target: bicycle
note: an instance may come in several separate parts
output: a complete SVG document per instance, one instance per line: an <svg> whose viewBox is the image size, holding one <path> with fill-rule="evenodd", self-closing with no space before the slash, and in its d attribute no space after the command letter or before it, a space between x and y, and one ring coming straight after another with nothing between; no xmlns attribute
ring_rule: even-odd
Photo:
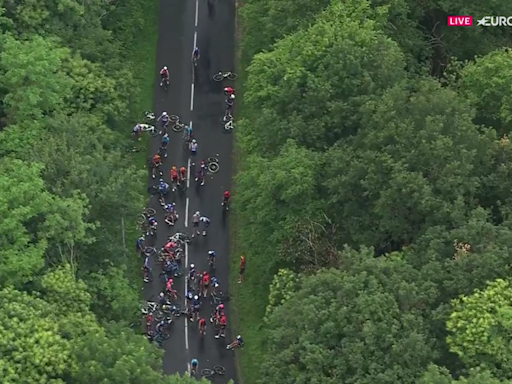
<svg viewBox="0 0 512 384"><path fill-rule="evenodd" d="M160 346L161 346L168 340L170 336L169 333L164 331L164 332L159 333L155 336L154 341Z"/></svg>
<svg viewBox="0 0 512 384"><path fill-rule="evenodd" d="M231 117L224 125L224 130L227 132L232 132L235 127L233 119Z"/></svg>
<svg viewBox="0 0 512 384"><path fill-rule="evenodd" d="M217 308L218 305L225 303L229 301L229 296L221 291L218 291L216 294L213 290L211 293L210 305L211 303L212 307Z"/></svg>
<svg viewBox="0 0 512 384"><path fill-rule="evenodd" d="M140 307L141 313L142 315L146 315L149 313L154 313L158 308L158 306L156 302L148 302L150 301L141 303Z"/></svg>
<svg viewBox="0 0 512 384"><path fill-rule="evenodd" d="M147 123L153 123L155 121L156 117L154 113L149 111L145 111L144 113L144 117L145 117Z"/></svg>
<svg viewBox="0 0 512 384"><path fill-rule="evenodd" d="M237 74L233 72L229 71L230 72L225 72L219 71L219 72L213 75L213 80L219 82L225 80L223 79L234 80L237 78Z"/></svg>
<svg viewBox="0 0 512 384"><path fill-rule="evenodd" d="M178 117L178 120L174 122L173 127L172 125L172 130L175 132L180 132L184 130L187 126L186 124L181 122Z"/></svg>
<svg viewBox="0 0 512 384"><path fill-rule="evenodd" d="M206 368L201 370L201 376L206 378L210 378L214 376L215 375L221 375L221 376L225 374L225 369L223 366L217 365L213 367L213 369Z"/></svg>
<svg viewBox="0 0 512 384"><path fill-rule="evenodd" d="M146 246L143 251L144 255L148 257L150 257L154 256L158 252L156 248L151 246Z"/></svg>
<svg viewBox="0 0 512 384"><path fill-rule="evenodd" d="M148 124L139 124L141 127L141 132L148 132L148 134L152 137L156 137L159 133L157 129L153 126Z"/></svg>
<svg viewBox="0 0 512 384"><path fill-rule="evenodd" d="M156 214L156 210L152 208L146 208L141 214L140 219L136 222L140 225L143 225L148 219Z"/></svg>
<svg viewBox="0 0 512 384"><path fill-rule="evenodd" d="M206 161L206 166L208 173L213 174L218 172L220 167L219 164L219 159L216 157L208 157Z"/></svg>

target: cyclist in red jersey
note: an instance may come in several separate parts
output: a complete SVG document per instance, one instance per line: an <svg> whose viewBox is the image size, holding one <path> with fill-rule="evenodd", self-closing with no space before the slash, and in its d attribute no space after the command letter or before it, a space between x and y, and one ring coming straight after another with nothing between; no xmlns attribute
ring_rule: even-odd
<svg viewBox="0 0 512 384"><path fill-rule="evenodd" d="M180 166L179 174L180 182L185 181L186 181L187 177L187 168L183 166L181 168Z"/></svg>
<svg viewBox="0 0 512 384"><path fill-rule="evenodd" d="M206 327L206 320L203 318L202 317L199 321L199 330L200 334L204 336L205 335Z"/></svg>
<svg viewBox="0 0 512 384"><path fill-rule="evenodd" d="M160 86L162 86L164 82L169 83L169 74L168 70L166 66L164 66L161 70L160 72L161 80Z"/></svg>
<svg viewBox="0 0 512 384"><path fill-rule="evenodd" d="M179 174L176 166L172 166L172 168L170 172L170 175L173 186L178 185L179 185Z"/></svg>
<svg viewBox="0 0 512 384"><path fill-rule="evenodd" d="M169 278L166 283L166 290L169 294L170 291L172 291L173 279L171 278Z"/></svg>
<svg viewBox="0 0 512 384"><path fill-rule="evenodd" d="M231 87L227 86L229 87L224 88L224 92L227 97L229 97L234 94L235 90Z"/></svg>
<svg viewBox="0 0 512 384"><path fill-rule="evenodd" d="M202 283L203 297L206 297L209 289L210 281L210 277L208 273L207 271L203 272Z"/></svg>
<svg viewBox="0 0 512 384"><path fill-rule="evenodd" d="M227 206L229 203L229 201L231 196L229 191L227 190L226 190L223 195L223 197L222 206L226 206L226 208L226 209L230 209Z"/></svg>
<svg viewBox="0 0 512 384"><path fill-rule="evenodd" d="M215 335L215 338L224 337L225 337L225 330L227 326L227 318L224 314L224 316L221 316L221 317L218 324L219 327L217 335Z"/></svg>

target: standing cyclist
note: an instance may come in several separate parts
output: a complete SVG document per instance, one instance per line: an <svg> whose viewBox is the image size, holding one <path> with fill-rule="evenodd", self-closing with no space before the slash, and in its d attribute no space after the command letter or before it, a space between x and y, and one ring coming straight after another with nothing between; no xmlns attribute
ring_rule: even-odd
<svg viewBox="0 0 512 384"><path fill-rule="evenodd" d="M166 66L165 66L161 69L160 73L161 79L160 85L161 87L164 83L169 84L169 74L168 70Z"/></svg>
<svg viewBox="0 0 512 384"><path fill-rule="evenodd" d="M197 61L199 60L200 56L200 52L198 47L195 47L192 53L192 60L194 64L194 66L197 66Z"/></svg>

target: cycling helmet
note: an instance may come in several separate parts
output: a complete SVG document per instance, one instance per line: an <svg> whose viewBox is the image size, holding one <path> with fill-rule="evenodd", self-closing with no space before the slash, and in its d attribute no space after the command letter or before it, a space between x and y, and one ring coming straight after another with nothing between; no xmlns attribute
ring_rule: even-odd
<svg viewBox="0 0 512 384"><path fill-rule="evenodd" d="M167 282L168 284L172 285L173 283L173 279L171 278L169 278Z"/></svg>
<svg viewBox="0 0 512 384"><path fill-rule="evenodd" d="M159 296L162 297L164 297L165 296L164 292L161 292Z"/></svg>
<svg viewBox="0 0 512 384"><path fill-rule="evenodd" d="M215 251L211 250L207 253L210 255L215 255Z"/></svg>
<svg viewBox="0 0 512 384"><path fill-rule="evenodd" d="M200 212L198 211L196 211L195 215L200 215Z"/></svg>
<svg viewBox="0 0 512 384"><path fill-rule="evenodd" d="M194 298L194 300L198 300L199 299L198 295L195 295Z"/></svg>
<svg viewBox="0 0 512 384"><path fill-rule="evenodd" d="M188 292L187 297L190 299L194 298L193 297L193 293L192 292Z"/></svg>
<svg viewBox="0 0 512 384"><path fill-rule="evenodd" d="M195 267L194 263L193 265L192 263L190 266L191 269Z"/></svg>
<svg viewBox="0 0 512 384"><path fill-rule="evenodd" d="M237 340L241 339L241 335L238 335L237 338Z"/></svg>
<svg viewBox="0 0 512 384"><path fill-rule="evenodd" d="M220 304L219 308L222 309L224 309L224 304Z"/></svg>
<svg viewBox="0 0 512 384"><path fill-rule="evenodd" d="M164 116L168 115L167 112L164 111L162 114ZM165 68L165 67L164 66L164 68Z"/></svg>
<svg viewBox="0 0 512 384"><path fill-rule="evenodd" d="M172 170L177 170L177 167L176 166L172 166Z"/></svg>
<svg viewBox="0 0 512 384"><path fill-rule="evenodd" d="M162 68L165 70L167 70L167 67L165 66Z"/></svg>
<svg viewBox="0 0 512 384"><path fill-rule="evenodd" d="M194 139L193 138L192 143L197 143L196 139Z"/></svg>
<svg viewBox="0 0 512 384"><path fill-rule="evenodd" d="M235 99L235 95L233 94L231 94L230 97L230 99Z"/></svg>

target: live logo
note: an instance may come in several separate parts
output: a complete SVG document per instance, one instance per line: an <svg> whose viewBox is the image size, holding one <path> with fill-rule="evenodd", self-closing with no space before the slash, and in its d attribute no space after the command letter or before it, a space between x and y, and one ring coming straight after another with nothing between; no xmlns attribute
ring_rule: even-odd
<svg viewBox="0 0 512 384"><path fill-rule="evenodd" d="M471 16L448 16L447 23L448 26L472 26L473 24L473 17Z"/></svg>

